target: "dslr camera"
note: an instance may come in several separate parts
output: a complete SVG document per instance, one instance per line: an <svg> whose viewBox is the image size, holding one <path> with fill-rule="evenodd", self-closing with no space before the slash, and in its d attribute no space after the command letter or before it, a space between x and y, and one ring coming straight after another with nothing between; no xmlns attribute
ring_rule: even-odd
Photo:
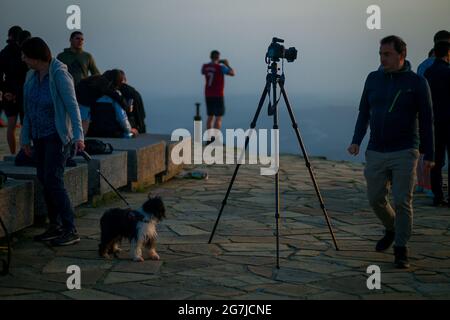
<svg viewBox="0 0 450 320"><path fill-rule="evenodd" d="M281 60L279 59L286 59L288 63L289 62L294 62L297 58L297 54L298 52L295 47L290 47L292 48L287 49L282 45L279 43L284 43L284 40L279 38L274 37L271 44L270 45L266 54L266 61L268 64L271 60L277 62Z"/></svg>

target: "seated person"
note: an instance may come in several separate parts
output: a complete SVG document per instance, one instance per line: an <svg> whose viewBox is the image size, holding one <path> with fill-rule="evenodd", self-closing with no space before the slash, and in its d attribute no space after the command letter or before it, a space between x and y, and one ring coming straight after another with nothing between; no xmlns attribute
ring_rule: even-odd
<svg viewBox="0 0 450 320"><path fill-rule="evenodd" d="M91 137L126 138L131 138L138 135L138 131L131 127L125 110L115 101L112 98L105 95L99 98L94 105L90 106L90 114L89 118L90 122L88 127L87 136Z"/></svg>
<svg viewBox="0 0 450 320"><path fill-rule="evenodd" d="M79 103L80 111L84 133L86 134L88 130L90 118L90 107L97 103L98 99L104 96L109 97L118 104L126 111L128 111L128 106L125 100L117 89L119 88L123 81L121 73L117 70L108 70L102 75L96 75L83 79L76 85L75 89L78 103Z"/></svg>
<svg viewBox="0 0 450 320"><path fill-rule="evenodd" d="M139 133L146 133L146 128L145 121L146 115L144 107L143 100L140 94L136 89L131 86L127 84L126 74L121 70L119 70L122 76L122 83L119 88L119 90L124 98L130 103L127 104L131 106L131 110L128 110L127 113L128 118L132 127L137 129Z"/></svg>

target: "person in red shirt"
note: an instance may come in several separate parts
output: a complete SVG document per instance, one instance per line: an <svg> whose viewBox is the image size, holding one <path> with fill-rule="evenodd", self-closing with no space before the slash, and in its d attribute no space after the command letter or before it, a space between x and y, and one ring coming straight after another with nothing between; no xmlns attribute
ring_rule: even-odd
<svg viewBox="0 0 450 320"><path fill-rule="evenodd" d="M236 74L229 64L227 59L220 60L220 52L215 50L210 54L211 62L203 65L201 73L205 76L206 83L205 84L205 97L206 101L208 118L207 123L207 129L212 129L212 128L220 130L222 125L222 118L225 114L224 95L224 83L225 85L224 76L226 75L233 76Z"/></svg>

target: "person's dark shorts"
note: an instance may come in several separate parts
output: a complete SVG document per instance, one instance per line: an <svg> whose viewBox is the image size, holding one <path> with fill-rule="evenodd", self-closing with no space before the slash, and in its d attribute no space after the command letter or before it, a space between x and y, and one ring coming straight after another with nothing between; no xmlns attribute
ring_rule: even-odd
<svg viewBox="0 0 450 320"><path fill-rule="evenodd" d="M224 97L206 97L207 115L210 116L224 116L225 112Z"/></svg>
<svg viewBox="0 0 450 320"><path fill-rule="evenodd" d="M7 117L17 117L21 111L20 104L16 102L3 100L1 103L1 109L3 109Z"/></svg>

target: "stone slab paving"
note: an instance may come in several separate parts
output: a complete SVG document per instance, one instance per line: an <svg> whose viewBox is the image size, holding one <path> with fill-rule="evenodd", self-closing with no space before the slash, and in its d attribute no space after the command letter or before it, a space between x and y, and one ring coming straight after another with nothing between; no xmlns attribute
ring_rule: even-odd
<svg viewBox="0 0 450 320"><path fill-rule="evenodd" d="M429 207L431 200L423 195L415 195L415 227L411 242L411 269L407 271L394 269L391 249L385 253L374 252L375 241L382 235L382 228L368 206L362 165L345 162L334 162L316 158L312 161L334 228L341 250L335 250L303 161L295 156L286 155L281 157L281 170L280 269L275 268L274 212L273 178L260 176L258 167L242 166L212 244L208 244L208 239L235 166L197 166L209 172L209 180L190 180L178 178L147 190L163 197L167 207L168 219L160 224L158 250L162 260L136 263L129 260L129 244L124 242L123 251L117 259L105 260L97 256L99 233L98 225L102 212L109 208L124 206L119 202L111 202L99 208L81 207L77 209L77 224L82 240L79 245L65 248L52 248L44 244L32 242L32 237L43 230L36 227L28 228L15 235L11 275L0 278L0 299L269 299L450 299L450 264L449 209ZM66 267L72 264L80 265L82 272L82 291L69 291L65 284L67 278ZM366 268L374 264L381 268L381 289L370 291L366 285ZM144 202L148 192L136 193L124 192L128 200L135 208Z"/></svg>

